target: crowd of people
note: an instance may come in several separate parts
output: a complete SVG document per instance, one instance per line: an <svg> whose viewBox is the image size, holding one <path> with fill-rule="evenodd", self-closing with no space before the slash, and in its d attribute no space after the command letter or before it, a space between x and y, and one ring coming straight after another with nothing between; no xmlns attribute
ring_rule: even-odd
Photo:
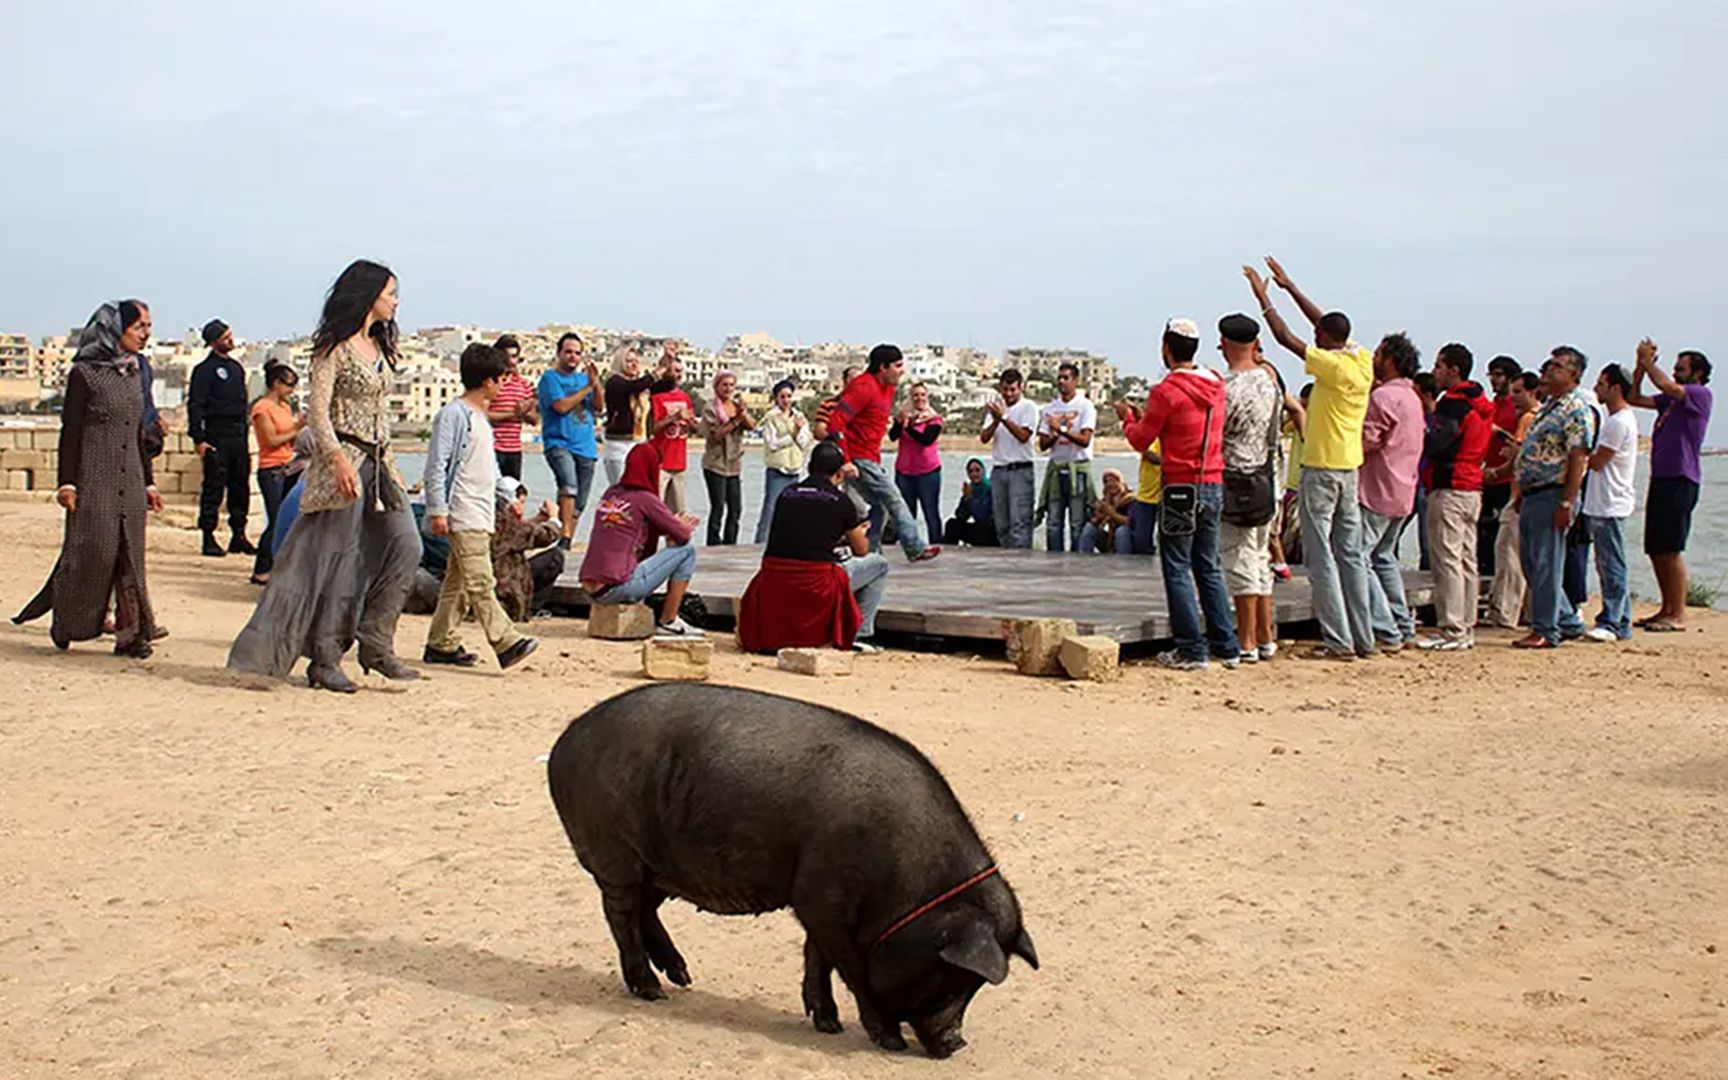
<svg viewBox="0 0 1728 1080"><path fill-rule="evenodd" d="M1321 640L1301 657L1341 663L1416 647L1443 653L1473 648L1477 626L1529 627L1514 646L1536 650L1683 628L1687 586L1684 554L1701 483L1699 455L1712 407L1709 359L1688 349L1664 372L1654 342L1639 342L1632 365L1605 364L1586 393L1587 357L1560 345L1532 372L1507 355L1487 363L1488 389L1473 380L1475 355L1456 341L1440 347L1428 372L1408 335L1388 333L1371 352L1355 342L1348 316L1320 308L1273 259L1243 270L1260 315L1229 313L1216 324L1221 367L1200 363L1202 332L1192 319L1170 319L1160 339L1165 373L1142 404L1112 403L1139 461L1132 481L1113 468L1093 475L1098 416L1072 364L1059 369L1055 397L1040 408L1017 370L1002 371L979 438L990 456L968 459L958 506L941 520L942 420L921 383L900 394L905 357L884 343L808 418L794 406L794 384L778 383L760 416L742 401L734 373L718 372L701 408L684 388L678 343L668 341L651 371L633 344L615 350L604 380L575 332L558 339L554 364L534 383L521 374L515 338L468 346L459 361L463 392L436 414L421 482L411 489L397 471L386 404L397 350L396 277L382 264L357 260L331 286L315 336L305 411L290 406L299 378L288 366L267 367L264 396L250 402L230 327L214 319L202 330L210 355L191 374L187 426L205 466L198 521L205 555L249 554L262 597L228 655L231 669L282 677L303 657L311 687L354 692L341 660L357 642L360 667L403 682L420 677L395 651L396 622L405 609L433 613L423 663L474 666L459 630L474 617L503 669L521 662L538 646L519 626L545 605L591 499L597 463L606 474L578 577L593 603L626 605L659 596L657 633L682 638L703 633L681 613L698 560L685 491L689 437L701 437L709 546L739 542L745 434L758 432L766 464L756 539L764 558L740 605L738 639L747 650L826 645L870 653L893 541L912 563L939 557L943 544L1028 549L1040 523L1050 553L1158 556L1175 645L1158 660L1180 671L1272 661L1278 650L1272 592L1292 561L1304 563ZM16 621L52 613L56 647L112 632L120 655L145 656L167 631L154 622L144 575L143 514L161 503L151 478L165 429L151 399L148 305L132 300L102 305L80 336L62 419L59 502L67 511L64 547L46 585ZM1633 409L1655 411L1643 542L1662 592L1659 610L1633 624L1625 543L1640 439ZM1413 523L1433 582L1434 630L1422 638L1404 584L1399 545ZM529 517L522 472L523 427L536 425L557 496ZM1300 358L1310 382L1293 393L1264 354L1261 319L1274 344ZM256 547L247 538L251 434L268 522ZM1582 617L1593 550L1601 607L1588 627ZM1309 329L1295 330L1273 303L1274 287L1289 297ZM230 538L216 537L224 503Z"/></svg>

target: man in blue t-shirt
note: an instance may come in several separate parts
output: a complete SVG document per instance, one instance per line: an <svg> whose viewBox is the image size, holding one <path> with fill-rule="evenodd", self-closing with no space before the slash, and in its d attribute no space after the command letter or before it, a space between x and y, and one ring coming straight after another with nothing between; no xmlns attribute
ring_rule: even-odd
<svg viewBox="0 0 1728 1080"><path fill-rule="evenodd" d="M595 392L600 383L592 360L584 360L582 339L569 331L558 340L555 364L541 376L536 392L542 421L543 455L558 485L558 503L562 534L558 547L568 551L590 491L598 452L593 422L598 404Z"/></svg>

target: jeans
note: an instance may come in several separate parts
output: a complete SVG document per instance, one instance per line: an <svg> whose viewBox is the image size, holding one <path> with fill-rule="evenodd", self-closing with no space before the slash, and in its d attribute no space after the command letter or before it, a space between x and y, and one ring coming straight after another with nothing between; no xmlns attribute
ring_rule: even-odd
<svg viewBox="0 0 1728 1080"><path fill-rule="evenodd" d="M1184 660L1205 660L1209 653L1220 660L1236 659L1240 653L1232 603L1228 595L1220 562L1218 545L1222 498L1222 484L1197 484L1193 533L1173 535L1161 529L1161 565L1176 652ZM1201 628L1202 613L1205 621L1205 635Z"/></svg>
<svg viewBox="0 0 1728 1080"><path fill-rule="evenodd" d="M1157 555L1156 541L1159 507L1158 503L1144 503L1137 500L1130 504L1128 529L1130 534L1131 553L1138 555Z"/></svg>
<svg viewBox="0 0 1728 1080"><path fill-rule="evenodd" d="M1511 492L1509 483L1485 484L1482 490L1482 504L1478 524L1478 570L1481 577L1494 578L1498 572L1498 555L1497 551L1500 516L1512 514L1508 507Z"/></svg>
<svg viewBox="0 0 1728 1080"><path fill-rule="evenodd" d="M269 574L273 564L275 530L280 509L287 488L286 465L260 469L257 474L258 483L268 519L266 527L257 544L258 551L252 572L254 576Z"/></svg>
<svg viewBox="0 0 1728 1080"><path fill-rule="evenodd" d="M1015 466L994 466L991 473L996 531L1004 548L1031 549L1035 482L1034 468L1028 464Z"/></svg>
<svg viewBox="0 0 1728 1080"><path fill-rule="evenodd" d="M1563 495L1563 489L1559 487L1523 496L1520 517L1520 553L1528 588L1532 634L1557 644L1565 637L1573 637L1585 631L1582 621L1562 587L1565 540L1565 533L1554 525L1553 516Z"/></svg>
<svg viewBox="0 0 1728 1080"><path fill-rule="evenodd" d="M727 476L705 468L703 472L708 495L709 511L706 534L708 546L736 545L738 537L742 507L742 480L740 476Z"/></svg>
<svg viewBox="0 0 1728 1080"><path fill-rule="evenodd" d="M854 488L871 507L873 517L880 510L893 516L899 544L909 559L923 555L926 545L919 527L901 494L879 461L859 459L853 462L858 472L857 478L848 482L848 486ZM930 521L932 532L936 527L935 521Z"/></svg>
<svg viewBox="0 0 1728 1080"><path fill-rule="evenodd" d="M494 449L499 476L521 480L523 454L522 450L508 451Z"/></svg>
<svg viewBox="0 0 1728 1080"><path fill-rule="evenodd" d="M1304 557L1309 574L1313 603L1326 649L1336 653L1351 652L1367 656L1374 648L1369 612L1368 566L1363 547L1361 509L1358 502L1357 471L1304 467L1300 482L1300 510Z"/></svg>
<svg viewBox="0 0 1728 1080"><path fill-rule="evenodd" d="M1562 582L1564 592L1575 608L1582 608L1588 597L1588 571L1590 560L1590 550L1593 537L1581 520L1567 535Z"/></svg>
<svg viewBox="0 0 1728 1080"><path fill-rule="evenodd" d="M697 559L696 547L688 543L683 545L669 546L637 564L628 580L605 590L592 598L596 603L611 604L632 604L644 601L669 581L688 581L692 579Z"/></svg>
<svg viewBox="0 0 1728 1080"><path fill-rule="evenodd" d="M896 486L913 517L923 516L928 539L934 543L942 519L940 505L942 472L940 468L919 475L895 474Z"/></svg>
<svg viewBox="0 0 1728 1080"><path fill-rule="evenodd" d="M1100 550L1099 542L1103 532L1097 524L1089 521L1082 527L1075 549L1075 553L1094 554L1106 553ZM1118 554L1132 554L1132 528L1128 525L1119 525L1110 530L1110 544L1108 551Z"/></svg>
<svg viewBox="0 0 1728 1080"><path fill-rule="evenodd" d="M785 489L797 483L799 478L797 474L785 472L772 468L766 468L764 475L764 498L753 542L758 545L764 544L768 538L778 498Z"/></svg>
<svg viewBox="0 0 1728 1080"><path fill-rule="evenodd" d="M1419 569L1425 571L1431 570L1430 543L1427 528L1428 506L1428 491L1419 485L1416 493L1415 512L1413 516L1418 535L1419 549Z"/></svg>
<svg viewBox="0 0 1728 1080"><path fill-rule="evenodd" d="M1415 640L1415 621L1406 599L1398 551L1403 530L1410 517L1388 517L1364 507L1362 511L1364 527L1364 545L1368 552L1370 597L1370 623L1375 639L1381 643L1398 644Z"/></svg>
<svg viewBox="0 0 1728 1080"><path fill-rule="evenodd" d="M578 515L584 510L591 490L596 464L595 459L581 456L562 446L544 447L543 457L554 477L559 496L573 498L575 511Z"/></svg>
<svg viewBox="0 0 1728 1080"><path fill-rule="evenodd" d="M1049 509L1046 525L1047 550L1061 553L1066 548L1077 552L1081 551L1080 535L1090 516L1090 474L1053 467L1046 475L1046 484L1057 484L1057 490L1047 494Z"/></svg>
<svg viewBox="0 0 1728 1080"><path fill-rule="evenodd" d="M850 581L851 588L861 612L861 619L857 634L858 639L874 637L876 616L885 593L889 571L889 565L885 557L878 553L851 557L843 565Z"/></svg>
<svg viewBox="0 0 1728 1080"><path fill-rule="evenodd" d="M1585 521L1596 552L1596 563L1601 586L1602 608L1595 620L1595 626L1613 631L1622 641L1631 638L1631 610L1624 536L1624 519L1586 516Z"/></svg>

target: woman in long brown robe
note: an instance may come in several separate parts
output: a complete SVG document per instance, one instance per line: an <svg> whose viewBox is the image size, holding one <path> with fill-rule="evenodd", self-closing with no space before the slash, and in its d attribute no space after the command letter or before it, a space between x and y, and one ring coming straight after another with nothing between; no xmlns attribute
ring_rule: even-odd
<svg viewBox="0 0 1728 1080"><path fill-rule="evenodd" d="M85 326L67 383L60 436L57 502L67 510L62 552L51 578L53 619L50 635L57 648L101 636L112 600L116 655L147 658L159 633L149 601L145 575L145 513L162 509L150 459L142 439L143 401L139 358L152 330L149 309L138 300L104 304Z"/></svg>

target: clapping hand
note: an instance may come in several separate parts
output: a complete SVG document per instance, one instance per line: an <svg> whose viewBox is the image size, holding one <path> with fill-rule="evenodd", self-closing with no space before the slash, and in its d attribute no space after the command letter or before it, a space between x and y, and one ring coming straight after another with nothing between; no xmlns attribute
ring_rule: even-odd
<svg viewBox="0 0 1728 1080"><path fill-rule="evenodd" d="M1135 418L1135 411L1133 407L1124 401L1117 401L1113 403L1114 409L1120 421L1125 424L1132 422Z"/></svg>
<svg viewBox="0 0 1728 1080"><path fill-rule="evenodd" d="M1254 294L1264 308L1267 296L1267 285L1265 280L1252 265L1243 265L1243 272Z"/></svg>
<svg viewBox="0 0 1728 1080"><path fill-rule="evenodd" d="M1001 420L1005 410L1003 402L993 397L986 405L987 410L995 420Z"/></svg>
<svg viewBox="0 0 1728 1080"><path fill-rule="evenodd" d="M1264 260L1271 273L1273 282L1286 291L1290 290L1292 286L1290 279L1279 262L1272 255L1267 255Z"/></svg>
<svg viewBox="0 0 1728 1080"><path fill-rule="evenodd" d="M700 519L695 515L688 513L683 513L678 515L678 520L685 524L689 528L693 529L700 523Z"/></svg>
<svg viewBox="0 0 1728 1080"><path fill-rule="evenodd" d="M1646 337L1637 345L1636 360L1636 366L1645 369L1653 367L1658 356L1658 347L1652 339Z"/></svg>
<svg viewBox="0 0 1728 1080"><path fill-rule="evenodd" d="M543 500L539 516L541 520L550 520L557 514L557 509L553 502L549 500Z"/></svg>

